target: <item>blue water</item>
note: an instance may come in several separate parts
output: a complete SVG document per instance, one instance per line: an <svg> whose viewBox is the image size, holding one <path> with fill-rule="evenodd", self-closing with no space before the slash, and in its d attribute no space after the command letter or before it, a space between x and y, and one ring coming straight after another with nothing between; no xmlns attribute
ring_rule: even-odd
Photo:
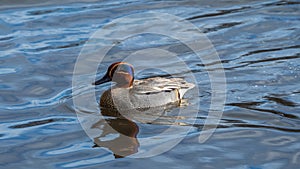
<svg viewBox="0 0 300 169"><path fill-rule="evenodd" d="M256 169L299 168L300 164L300 19L300 1L294 1L197 1L74 1L35 2L27 1L23 3L11 1L2 1L0 8L0 103L0 168L174 168L205 168ZM181 142L167 152L148 158L115 158L113 150L110 146L95 146L94 140L89 137L83 129L77 117L73 101L74 97L89 95L92 89L84 86L71 86L76 61L85 44L94 33L110 22L129 15L146 13L151 11L172 14L192 23L205 33L217 51L223 66L226 77L226 101L222 117L214 134L205 143L199 143L198 139L204 125L204 120L208 112L212 95L208 72L214 69L214 63L205 65L183 46L172 40L161 36L147 35L120 42L98 68L99 76L103 75L106 69L112 62L121 60L129 53L138 50L162 46L176 53L188 66L196 79L200 94L191 93L186 96L190 103L185 108L189 110L189 105L193 105L197 99L201 100L201 109L196 116L183 115L179 125L175 127L179 131L187 126L191 129ZM150 122L140 121L132 125L140 127L135 141L152 136L170 127L178 109L171 110L159 120ZM136 65L141 67L153 64L163 68L171 68L178 61L168 60L155 60L151 57L136 60ZM153 69L137 74L137 78L145 78L155 76L166 76L166 72ZM86 106L81 109L86 113L94 113L89 107L97 104L87 99ZM104 85L96 88L96 94L100 94L110 86ZM184 71L174 68L177 77L187 77ZM175 134L163 136L165 140L171 140L182 135ZM89 84L92 73L84 76ZM117 141L112 132L111 141ZM129 22L128 24L139 25L140 23ZM119 124L119 120L110 122ZM141 145L137 151L143 150ZM99 127L103 123L99 120Z"/></svg>

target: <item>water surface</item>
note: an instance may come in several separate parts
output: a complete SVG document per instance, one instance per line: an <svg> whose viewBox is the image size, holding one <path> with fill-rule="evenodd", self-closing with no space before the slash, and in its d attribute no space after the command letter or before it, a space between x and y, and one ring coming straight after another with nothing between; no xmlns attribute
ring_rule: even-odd
<svg viewBox="0 0 300 169"><path fill-rule="evenodd" d="M162 168L245 168L249 169L298 168L300 160L300 114L300 49L300 17L300 1L216 1L171 1L167 2L157 1L78 1L59 2L31 2L21 3L10 1L3 1L0 8L0 64L1 116L0 129L1 151L0 158L1 168L130 168L152 168L158 166ZM128 52L159 46L173 50L191 69L197 80L200 91L199 96L191 93L186 96L192 105L194 100L201 99L201 109L196 117L186 117L181 122L192 129L183 141L169 151L154 157L142 159L136 159L128 157L115 159L111 149L97 146L84 132L77 118L72 100L72 79L75 62L84 44L95 31L114 19L129 15L150 11L163 12L181 17L195 24L211 41L220 56L227 79L227 96L225 108L218 128L212 137L202 145L197 141L208 111L212 92L208 72L214 69L214 64L206 66L183 46L171 40L161 37L150 36L138 37L119 44L108 59L99 66L99 71L104 70L112 62L121 60ZM138 138L148 137L169 127L168 118L176 115L176 108L163 116L168 120L163 119L154 124L136 123L139 128ZM165 76L164 72L149 70L136 76L142 78L156 76ZM157 63L148 57L137 62L140 66ZM159 66L168 67L177 62L161 61ZM110 86L105 84L96 90L99 95ZM79 87L77 95L83 95L90 92ZM178 71L177 77L186 77L185 72ZM175 137L178 135L170 135L165 138ZM101 76L105 72L99 72Z"/></svg>

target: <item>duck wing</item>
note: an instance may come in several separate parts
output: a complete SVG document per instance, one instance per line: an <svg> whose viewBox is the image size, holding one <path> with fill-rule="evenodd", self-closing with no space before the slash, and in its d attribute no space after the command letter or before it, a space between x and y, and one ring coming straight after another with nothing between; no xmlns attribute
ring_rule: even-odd
<svg viewBox="0 0 300 169"><path fill-rule="evenodd" d="M186 92L187 91L195 86L194 84L186 82L186 81L180 78L169 78L171 79L159 77L153 77L155 78L151 78L140 80L135 80L133 85L134 91L137 94L146 94L148 95L158 93L170 92L175 91L179 92L179 99L182 99L183 96Z"/></svg>

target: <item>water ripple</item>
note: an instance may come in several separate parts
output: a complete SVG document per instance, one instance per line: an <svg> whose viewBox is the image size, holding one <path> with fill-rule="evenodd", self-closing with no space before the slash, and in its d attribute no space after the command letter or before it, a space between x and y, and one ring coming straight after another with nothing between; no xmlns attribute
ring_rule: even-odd
<svg viewBox="0 0 300 169"><path fill-rule="evenodd" d="M286 106L295 107L299 105L299 104L296 103L282 98L271 96L267 96L263 97L266 98L268 100L273 101L284 106Z"/></svg>
<svg viewBox="0 0 300 169"><path fill-rule="evenodd" d="M244 9L249 9L252 7L247 6L246 7L242 7L233 9L219 10L217 11L219 12L213 13L204 14L200 15L191 17L185 19L189 20L193 20L201 18L205 18L218 16L223 15L234 13L236 13L246 10Z"/></svg>
<svg viewBox="0 0 300 169"><path fill-rule="evenodd" d="M266 102L244 102L242 103L227 103L226 105L230 106L234 106L244 108L251 110L254 110L264 112L275 114L280 116L294 119L300 119L300 117L299 117L295 115L282 112L277 110L272 109L260 108L255 107L258 106Z"/></svg>
<svg viewBox="0 0 300 169"><path fill-rule="evenodd" d="M44 99L40 99L28 101L28 102L16 105L1 105L0 108L6 110L19 110L33 108L45 107L55 105L57 105L66 101L72 98L72 89L67 89L50 98Z"/></svg>
<svg viewBox="0 0 300 169"><path fill-rule="evenodd" d="M276 51L280 51L288 49L299 49L300 47L300 45L296 45L294 46L281 47L277 48L265 49L261 49L253 51L251 51L247 53L242 55L241 57L247 56L260 53L271 52Z"/></svg>
<svg viewBox="0 0 300 169"><path fill-rule="evenodd" d="M41 119L27 120L19 121L15 122L3 123L0 125L1 133L2 136L1 139L13 139L25 137L32 137L27 134L32 134L31 131L33 130L40 129L40 133L41 132L43 127L45 130L47 126L61 124L68 124L77 123L77 118L75 117L55 116L54 117L40 118ZM53 133L59 131L57 130L47 129L49 133Z"/></svg>
<svg viewBox="0 0 300 169"><path fill-rule="evenodd" d="M9 128L16 129L21 128L25 128L37 126L42 125L48 124L56 122L61 122L61 121L63 122L69 119L61 118L52 118L50 119L45 119L36 121L32 121L22 124L20 124L9 126Z"/></svg>

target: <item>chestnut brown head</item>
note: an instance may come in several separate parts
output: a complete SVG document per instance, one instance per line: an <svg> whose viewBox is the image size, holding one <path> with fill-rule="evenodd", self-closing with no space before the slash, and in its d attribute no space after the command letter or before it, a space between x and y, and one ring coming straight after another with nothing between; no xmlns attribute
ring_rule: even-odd
<svg viewBox="0 0 300 169"><path fill-rule="evenodd" d="M111 81L116 82L116 87L131 87L133 83L134 79L134 71L133 66L125 62L116 62L109 66L105 75L100 79L93 83L94 85L98 85Z"/></svg>

